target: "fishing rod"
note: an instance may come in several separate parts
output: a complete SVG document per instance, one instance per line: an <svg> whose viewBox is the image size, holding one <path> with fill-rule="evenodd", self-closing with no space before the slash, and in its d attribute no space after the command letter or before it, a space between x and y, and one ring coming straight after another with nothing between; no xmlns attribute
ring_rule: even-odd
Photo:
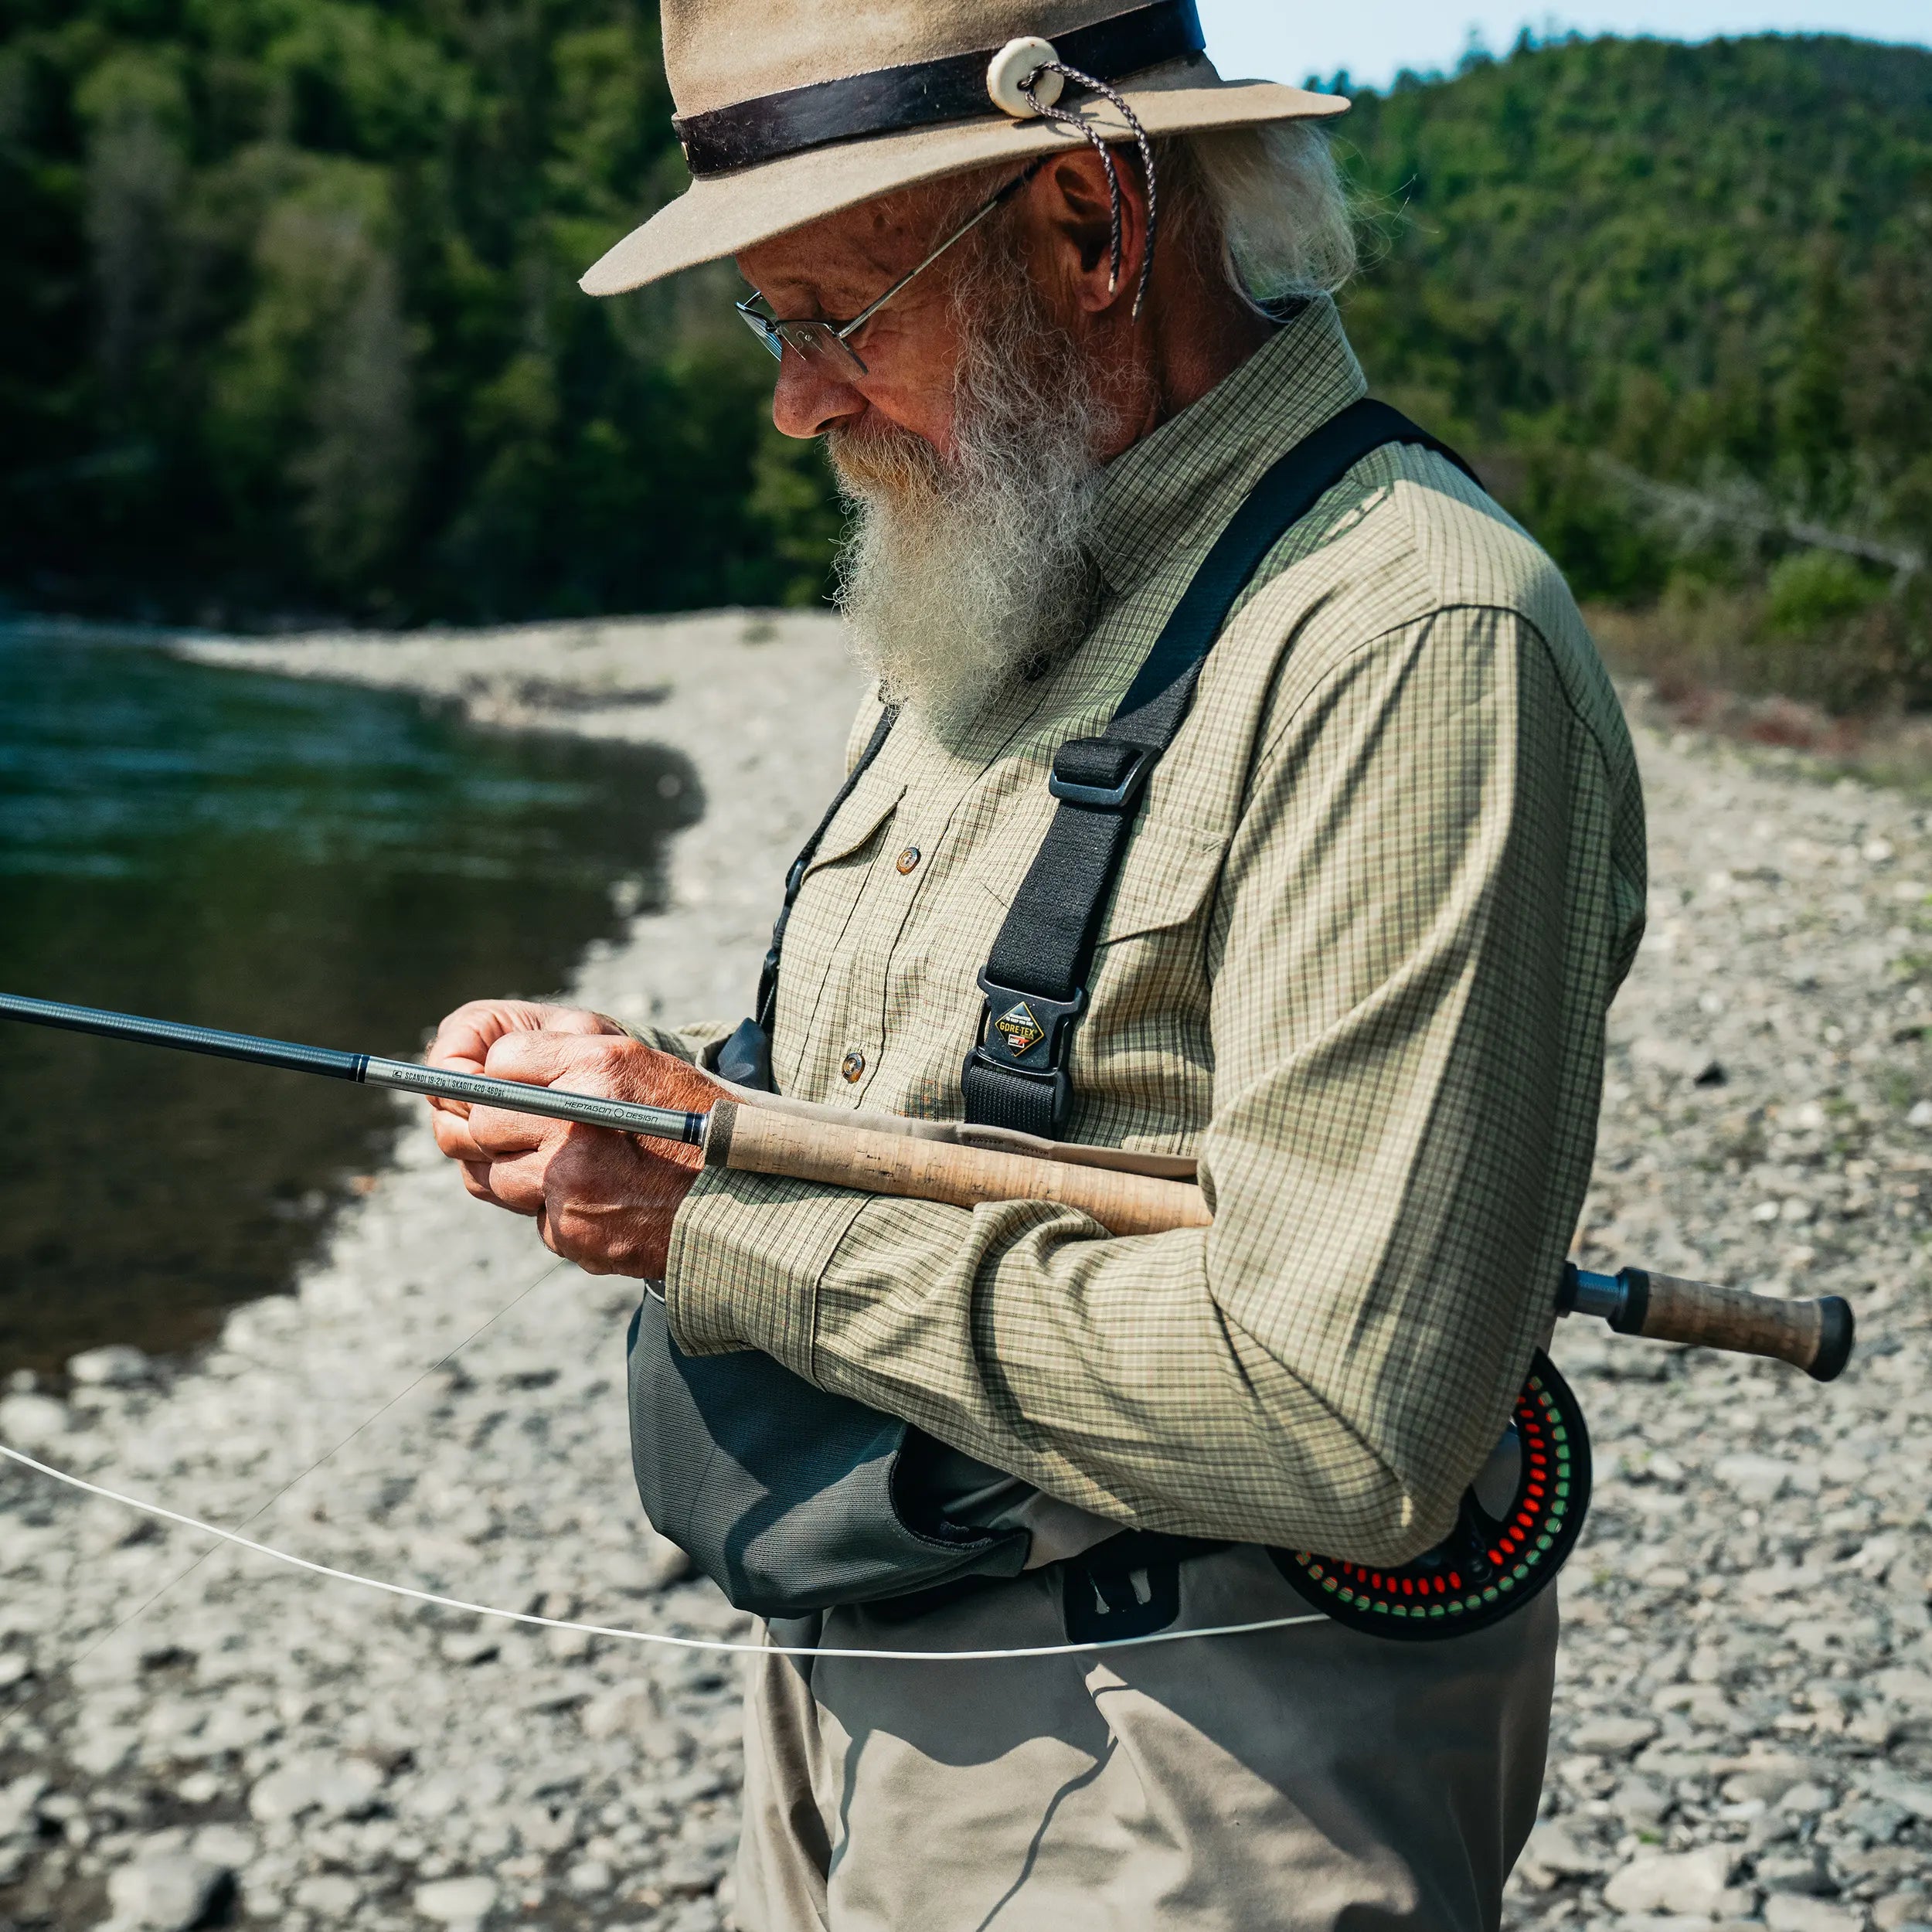
<svg viewBox="0 0 1932 1932"><path fill-rule="evenodd" d="M942 1124L816 1108L786 1099L767 1106L742 1089L724 1090L707 1112L665 1108L391 1059L1 993L0 1018L622 1131L702 1149L707 1165L964 1206L1019 1199L1045 1199L1081 1210L1116 1235L1138 1235L1212 1224L1201 1189L1180 1175L1192 1164ZM1619 1333L1783 1360L1823 1382L1836 1378L1849 1360L1855 1335L1852 1310L1841 1296L1792 1301L1631 1267L1607 1275L1565 1264L1557 1287L1556 1313L1597 1318Z"/></svg>

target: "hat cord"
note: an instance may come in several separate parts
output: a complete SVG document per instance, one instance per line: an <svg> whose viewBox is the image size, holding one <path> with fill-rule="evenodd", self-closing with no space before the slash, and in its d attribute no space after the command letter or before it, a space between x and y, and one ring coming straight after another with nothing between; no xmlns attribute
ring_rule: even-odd
<svg viewBox="0 0 1932 1932"><path fill-rule="evenodd" d="M1151 141L1138 117L1119 92L1107 82L1054 59L1042 62L1017 83L1018 88L1043 117L1078 133L1099 155L1107 177L1111 208L1109 294L1117 291L1122 252L1122 201L1117 166L1109 146L1094 128L1077 114L1039 98L1034 90L1041 74L1054 72L1073 85L1104 96L1117 110L1132 132L1142 160L1147 184L1148 213L1144 250L1131 314L1138 320L1145 295L1154 253L1158 219L1158 194L1155 158Z"/></svg>

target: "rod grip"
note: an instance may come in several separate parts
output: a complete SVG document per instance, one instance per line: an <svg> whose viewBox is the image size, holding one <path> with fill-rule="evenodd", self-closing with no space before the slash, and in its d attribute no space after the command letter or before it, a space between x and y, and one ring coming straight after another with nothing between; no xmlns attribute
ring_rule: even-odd
<svg viewBox="0 0 1932 1932"><path fill-rule="evenodd" d="M1851 1305L1840 1296L1787 1301L1732 1287L1628 1267L1620 1272L1627 1291L1624 1308L1611 1325L1620 1332L1784 1360L1822 1382L1835 1379L1849 1359L1855 1333Z"/></svg>
<svg viewBox="0 0 1932 1932"><path fill-rule="evenodd" d="M1211 1223L1200 1189L1188 1183L910 1137L885 1134L719 1100L712 1109L705 1145L706 1165L790 1177L883 1195L929 1200L968 1208L985 1202L1039 1199L1079 1209L1117 1236L1147 1234Z"/></svg>

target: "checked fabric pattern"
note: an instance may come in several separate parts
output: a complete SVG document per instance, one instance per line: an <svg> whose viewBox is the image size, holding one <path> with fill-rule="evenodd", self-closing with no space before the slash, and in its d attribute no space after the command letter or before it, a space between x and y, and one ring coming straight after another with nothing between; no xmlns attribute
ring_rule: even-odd
<svg viewBox="0 0 1932 1932"><path fill-rule="evenodd" d="M678 1217L666 1292L673 1333L689 1352L758 1347L818 1383L889 1411L1056 1497L1124 1524L1396 1562L1437 1541L1497 1433L1542 1334L1593 1156L1606 1011L1641 937L1645 859L1638 779L1616 698L1560 577L1520 529L1446 461L1414 447L1388 447L1359 464L1270 554L1209 656L1192 713L1158 770L1102 933L1090 1009L1077 1031L1071 1138L1198 1155L1213 1227L1114 1240L1077 1213L1023 1202L965 1211L757 1176L706 1172ZM958 743L939 743L907 712L826 833L791 917L776 1019L774 1069L784 1091L867 1109L957 1117L959 1070L981 1009L975 976L1053 809L1045 783L1055 747L1100 729L1208 546L1268 463L1365 387L1331 304L1315 302L1250 362L1109 467L1096 540L1104 590L1094 628L1064 661L1004 694Z"/></svg>

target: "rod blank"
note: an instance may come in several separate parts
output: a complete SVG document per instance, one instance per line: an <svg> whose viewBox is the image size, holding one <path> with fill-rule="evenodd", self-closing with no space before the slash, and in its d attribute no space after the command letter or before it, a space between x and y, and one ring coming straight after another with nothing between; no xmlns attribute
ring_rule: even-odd
<svg viewBox="0 0 1932 1932"><path fill-rule="evenodd" d="M688 1145L702 1145L706 1116L369 1056L0 993L0 1016L58 1029L365 1083L429 1097L444 1098L627 1131Z"/></svg>

